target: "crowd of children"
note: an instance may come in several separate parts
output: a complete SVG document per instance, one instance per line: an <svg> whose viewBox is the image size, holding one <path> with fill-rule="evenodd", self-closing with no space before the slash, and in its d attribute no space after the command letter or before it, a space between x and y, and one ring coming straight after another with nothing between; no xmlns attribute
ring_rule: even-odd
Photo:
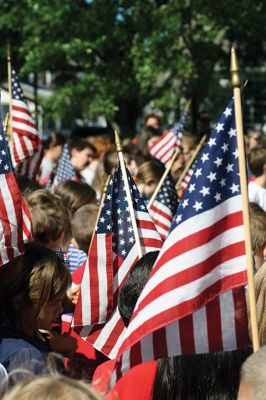
<svg viewBox="0 0 266 400"><path fill-rule="evenodd" d="M102 399L233 399L237 397L241 365L251 352L249 348L226 353L216 353L204 355L174 357L142 364L130 371L108 393L108 383L115 364L81 339L71 328L69 323L80 293L80 285L98 215L100 199L105 189L107 179L115 169L117 156L113 139L109 137L92 137L68 141L71 164L75 172L74 179L57 181L56 174L57 166L67 140L61 133L52 133L44 143L44 156L37 181L33 182L22 176L16 177L30 213L34 241L25 244L25 253L0 269L0 362L3 368L2 391L7 390L3 376L7 373L10 390L4 396L5 400L19 398L27 400L35 397L39 399ZM251 235L254 258L255 285L260 343L266 344L266 188L266 147L264 137L250 132L246 142L248 158ZM149 146L160 138L161 132L160 120L154 113L146 117L143 132L131 142L124 140L124 157L130 172L143 198L148 203L165 171L165 166L149 154ZM126 326L131 316L140 293L159 252L151 252L139 260L131 271L119 294L118 303L119 312ZM247 359L242 368L239 399L262 399L266 392L265 365L265 349ZM181 150L171 168L171 179L176 183L196 148L200 138L184 131ZM46 183L50 182L49 191Z"/></svg>

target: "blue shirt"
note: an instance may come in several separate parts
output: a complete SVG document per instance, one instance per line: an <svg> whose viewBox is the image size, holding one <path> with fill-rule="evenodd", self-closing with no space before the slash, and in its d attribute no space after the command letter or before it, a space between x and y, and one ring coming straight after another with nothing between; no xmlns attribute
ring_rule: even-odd
<svg viewBox="0 0 266 400"><path fill-rule="evenodd" d="M25 374L29 372L35 375L39 375L46 372L46 358L49 351L52 351L46 342L42 342L36 339L27 338L24 335L17 331L13 331L7 328L0 328L0 362L5 368L9 372L19 369L25 370ZM17 379L22 379L21 372L19 377L14 378Z"/></svg>

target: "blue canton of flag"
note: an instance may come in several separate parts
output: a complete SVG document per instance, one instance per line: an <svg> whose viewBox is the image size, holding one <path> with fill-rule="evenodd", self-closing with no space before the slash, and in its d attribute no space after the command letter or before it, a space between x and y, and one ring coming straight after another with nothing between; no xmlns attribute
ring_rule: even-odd
<svg viewBox="0 0 266 400"><path fill-rule="evenodd" d="M162 239L164 241L170 229L173 217L175 214L178 204L178 198L176 192L174 183L171 177L167 176L157 195L155 199L149 208L149 211L151 216Z"/></svg>
<svg viewBox="0 0 266 400"><path fill-rule="evenodd" d="M118 161L115 171L108 187L105 200L103 204L96 229L89 252L87 264L85 268L81 285L81 295L75 309L74 322L75 329L79 332L82 337L103 353L111 357L115 357L117 341L125 328L117 309L117 296L131 268L138 259L137 245L134 234L124 179L122 173L120 162ZM162 246L162 242L136 186L127 169L126 169L129 186L143 255L151 251L159 250Z"/></svg>
<svg viewBox="0 0 266 400"><path fill-rule="evenodd" d="M55 175L49 179L46 185L46 189L48 190L52 187L59 185L59 184L68 180L74 180L77 176L77 172L73 165L71 163L71 158L68 146L69 145L65 144L63 150L63 152L58 163L58 164Z"/></svg>
<svg viewBox="0 0 266 400"><path fill-rule="evenodd" d="M247 282L245 243L245 233L243 223L243 211L238 162L234 108L233 99L227 106L198 159L195 171L182 201L178 207L172 226L148 279L139 297L117 356L119 361L111 381L111 387L120 376L125 374L128 369L141 362L159 358L185 354L192 354L231 350L247 346L249 342L244 287Z"/></svg>
<svg viewBox="0 0 266 400"><path fill-rule="evenodd" d="M211 135L205 147L197 161L196 167L182 201L177 211L177 214L171 230L175 229L177 224L197 214L212 208L232 197L240 194L240 188L238 162L238 152L236 144L236 133L234 113L234 105L232 100L222 115Z"/></svg>
<svg viewBox="0 0 266 400"><path fill-rule="evenodd" d="M184 112L181 117L178 123L175 124L171 130L173 132L176 134L181 133L183 132L186 120L188 115L188 111L184 111Z"/></svg>

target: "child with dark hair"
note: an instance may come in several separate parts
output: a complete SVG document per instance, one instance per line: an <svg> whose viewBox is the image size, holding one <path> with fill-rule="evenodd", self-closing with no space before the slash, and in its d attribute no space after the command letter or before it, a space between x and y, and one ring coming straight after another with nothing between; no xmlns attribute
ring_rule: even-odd
<svg viewBox="0 0 266 400"><path fill-rule="evenodd" d="M70 161L73 166L79 173L87 167L88 167L97 154L96 148L90 143L87 141L83 139L73 139L69 144L69 149L71 157Z"/></svg>
<svg viewBox="0 0 266 400"><path fill-rule="evenodd" d="M39 173L40 177L40 184L45 185L48 180L51 173L54 169L56 165L62 154L64 144L66 143L66 138L60 133L56 132L52 132L47 139L43 141L44 151L44 156L41 164Z"/></svg>
<svg viewBox="0 0 266 400"><path fill-rule="evenodd" d="M25 253L7 264L0 269L0 278L1 282L0 291L0 362L8 372L20 368L29 370L35 374L42 374L46 369L46 356L52 349L42 334L40 330L50 330L53 322L62 311L62 303L66 295L66 291L70 284L71 280L69 272L64 263L63 259L54 252L39 244L27 243L25 247Z"/></svg>
<svg viewBox="0 0 266 400"><path fill-rule="evenodd" d="M178 400L194 399L201 400L230 400L235 399L239 383L239 373L242 363L250 353L250 349L227 352L212 353L188 356L171 357L155 361L151 361L140 364L131 369L119 380L108 394L106 399L125 398L129 400L157 400L161 399ZM139 296L145 285L159 252L151 252L142 257L132 268L122 288L118 298L118 306L119 312L126 326L128 326ZM108 387L108 383L115 367L116 361L111 360L96 368L92 383L99 391L104 392Z"/></svg>
<svg viewBox="0 0 266 400"><path fill-rule="evenodd" d="M60 197L64 203L65 207L70 211L72 216L80 207L89 204L96 204L96 194L94 190L91 186L86 183L82 181L72 181L70 180L63 182L54 188L54 194Z"/></svg>

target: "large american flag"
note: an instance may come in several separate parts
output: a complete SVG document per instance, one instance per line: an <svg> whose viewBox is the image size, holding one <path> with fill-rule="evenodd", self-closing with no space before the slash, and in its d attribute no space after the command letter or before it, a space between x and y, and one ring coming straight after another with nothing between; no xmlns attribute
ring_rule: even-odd
<svg viewBox="0 0 266 400"><path fill-rule="evenodd" d="M13 141L11 151L13 166L17 174L18 173L24 175L31 179L35 179L38 172L43 155L43 148L41 139L38 134L37 128L30 112L18 79L14 70L12 72L12 120L11 118L12 135Z"/></svg>
<svg viewBox="0 0 266 400"><path fill-rule="evenodd" d="M23 226L22 209L23 199L14 175L11 164L5 135L3 131L2 122L2 118L0 121L0 266L12 260L24 252L23 235Z"/></svg>
<svg viewBox="0 0 266 400"><path fill-rule="evenodd" d="M188 111L185 111L182 116L179 122L170 130L165 132L155 143L151 145L148 149L151 155L158 159L166 166L170 160L175 152L179 153L181 148L183 133L184 127L188 113Z"/></svg>
<svg viewBox="0 0 266 400"><path fill-rule="evenodd" d="M178 198L176 192L174 183L171 177L167 176L158 193L155 199L149 208L149 212L162 239L165 240L167 236L170 229L173 217L175 214L178 204Z"/></svg>
<svg viewBox="0 0 266 400"><path fill-rule="evenodd" d="M62 183L68 180L76 180L78 179L77 172L73 165L71 163L71 157L68 145L66 144L65 143L63 150L63 151L58 163L55 175L51 175L45 187L48 190L55 187L61 183Z"/></svg>
<svg viewBox="0 0 266 400"><path fill-rule="evenodd" d="M75 330L79 332L80 336L91 343L99 350L113 358L116 354L124 325L117 310L117 295L131 268L138 259L138 255L129 208L120 162L118 161L114 174L109 184L104 203L101 210L96 231L92 241L81 285L81 291L75 311L73 323ZM127 169L127 175L130 188L135 215L143 254L160 249L162 242L136 186Z"/></svg>
<svg viewBox="0 0 266 400"><path fill-rule="evenodd" d="M112 377L112 384L131 367L140 362L167 356L229 350L248 345L247 321L245 299L243 285L247 284L245 245L238 163L238 152L236 142L235 118L233 101L231 101L221 116L197 162L197 166L184 197L177 210L171 229L147 282L139 298L124 339L118 353L120 357L117 368Z"/></svg>

